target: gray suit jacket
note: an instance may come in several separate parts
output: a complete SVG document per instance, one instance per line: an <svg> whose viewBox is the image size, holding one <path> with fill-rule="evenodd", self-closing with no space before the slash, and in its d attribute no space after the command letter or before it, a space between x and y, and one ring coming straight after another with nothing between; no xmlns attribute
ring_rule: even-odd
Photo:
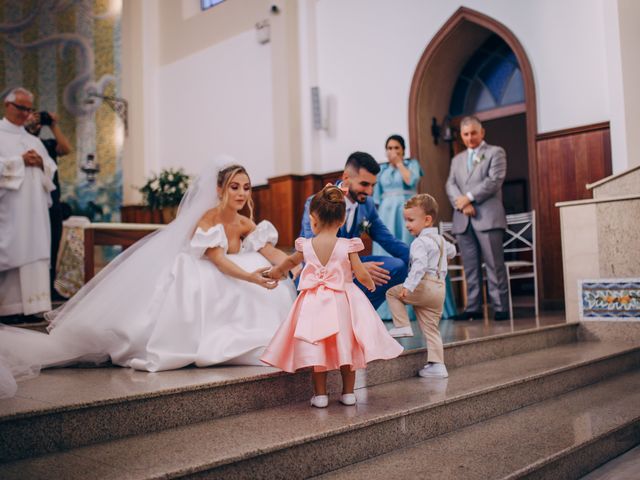
<svg viewBox="0 0 640 480"><path fill-rule="evenodd" d="M452 161L446 187L447 194L454 209L452 233L457 234L464 233L470 220L475 231L483 231L506 228L506 220L502 197L501 188L506 175L506 154L503 148L482 143L475 156L481 160L473 165L471 172L468 172L467 165L468 154L466 149L454 157ZM474 197L473 204L476 210L476 217L469 217L455 209L455 200L458 196L465 195L469 191Z"/></svg>

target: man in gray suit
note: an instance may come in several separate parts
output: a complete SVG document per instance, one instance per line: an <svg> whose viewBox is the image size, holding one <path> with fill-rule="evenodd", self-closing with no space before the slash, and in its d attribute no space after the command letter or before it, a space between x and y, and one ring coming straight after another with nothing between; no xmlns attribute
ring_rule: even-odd
<svg viewBox="0 0 640 480"><path fill-rule="evenodd" d="M464 267L467 284L467 306L465 311L453 318L460 320L482 318L482 260L486 266L489 295L494 308L495 320L508 320L508 289L503 248L503 237L506 226L506 218L502 200L501 188L506 175L506 155L503 148L486 144L484 140L485 131L477 117L470 116L463 119L460 126L461 137L467 149L453 158L446 186L446 191L454 209L452 233L456 235Z"/></svg>

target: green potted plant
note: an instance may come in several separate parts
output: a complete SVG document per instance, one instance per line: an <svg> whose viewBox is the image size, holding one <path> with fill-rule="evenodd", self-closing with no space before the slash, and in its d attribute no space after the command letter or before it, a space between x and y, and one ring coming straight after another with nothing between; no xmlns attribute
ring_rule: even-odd
<svg viewBox="0 0 640 480"><path fill-rule="evenodd" d="M145 204L152 210L160 210L162 213L162 219L164 223L168 223L175 218L180 201L188 189L190 177L181 169L164 169L158 174L153 174L139 190L143 195Z"/></svg>

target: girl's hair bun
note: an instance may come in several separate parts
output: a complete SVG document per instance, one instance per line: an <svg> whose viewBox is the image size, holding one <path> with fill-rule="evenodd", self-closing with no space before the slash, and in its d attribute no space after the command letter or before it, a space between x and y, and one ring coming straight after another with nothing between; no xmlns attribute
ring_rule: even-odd
<svg viewBox="0 0 640 480"><path fill-rule="evenodd" d="M336 186L331 184L327 184L321 192L324 199L330 202L335 203L340 203L344 202L344 193L340 188Z"/></svg>
<svg viewBox="0 0 640 480"><path fill-rule="evenodd" d="M344 192L338 187L332 184L328 184L312 198L310 205L310 212L314 214L323 225L331 225L343 222L345 218L346 208Z"/></svg>

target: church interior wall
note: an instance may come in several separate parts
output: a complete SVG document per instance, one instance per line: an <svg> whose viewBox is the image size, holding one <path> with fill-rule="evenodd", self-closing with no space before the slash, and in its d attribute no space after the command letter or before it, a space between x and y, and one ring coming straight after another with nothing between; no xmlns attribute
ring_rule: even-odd
<svg viewBox="0 0 640 480"><path fill-rule="evenodd" d="M379 160L383 160L385 138L392 133L406 134L408 129L408 94L416 65L424 49L441 26L461 6L471 8L492 17L512 30L521 42L532 64L536 85L539 133L600 122L609 118L606 72L593 66L605 61L604 31L601 0L553 2L544 0L539 2L470 0L463 2L425 2L417 0L399 3L359 0L344 2L336 0L324 0L316 4L318 65L318 84L320 90L336 99L336 124L334 136L325 135L322 140L323 166L325 170L338 169L346 153L356 148L369 151Z"/></svg>
<svg viewBox="0 0 640 480"><path fill-rule="evenodd" d="M200 0L171 0L158 2L160 27L161 35L159 41L161 46L159 59L161 64L165 65L175 62L200 51L222 42L243 32L254 31L255 24L265 18L272 3L267 0L254 0L248 1L226 0L205 11L200 10Z"/></svg>
<svg viewBox="0 0 640 480"><path fill-rule="evenodd" d="M255 33L251 30L240 34L170 64L161 66L158 73L160 102L158 108L160 167L181 165L189 172L197 173L205 163L220 153L226 153L250 167L250 173L255 183L266 183L268 177L274 174L274 148L273 141L271 55L269 45L259 45L255 40Z"/></svg>
<svg viewBox="0 0 640 480"><path fill-rule="evenodd" d="M138 200L135 187L152 171L171 166L183 166L193 173L216 154L227 152L249 167L256 184L265 183L268 177L290 173L322 173L341 169L347 154L356 149L369 151L380 161L384 160L384 139L393 132L408 136L408 97L412 77L421 54L440 27L461 5L476 10L506 25L521 42L531 62L535 79L538 134L611 120L614 173L640 161L640 156L626 140L640 125L640 94L632 90L640 77L640 63L634 60L638 33L632 26L640 7L630 0L542 0L535 2L500 0L470 0L463 2L408 0L398 3L376 0L252 1L228 0L206 12L197 11L198 0L176 0L157 2L131 0L123 3L122 40L105 65L112 65L121 84L115 91L129 100L129 133L121 153L116 146L118 121L111 111L99 112L98 120L110 129L102 156L109 174L123 174L124 203ZM324 130L313 130L310 87L318 86L326 116ZM19 19L34 3L1 0L4 20ZM272 36L270 43L257 43L255 23L267 19L271 22ZM9 59L5 59L4 83L20 77ZM76 175L82 148L71 163L61 166L67 176ZM83 0L82 5L99 8L120 2ZM281 9L276 16L269 13L273 4ZM72 134L78 136L70 119ZM58 5L52 0L42 5Z"/></svg>

